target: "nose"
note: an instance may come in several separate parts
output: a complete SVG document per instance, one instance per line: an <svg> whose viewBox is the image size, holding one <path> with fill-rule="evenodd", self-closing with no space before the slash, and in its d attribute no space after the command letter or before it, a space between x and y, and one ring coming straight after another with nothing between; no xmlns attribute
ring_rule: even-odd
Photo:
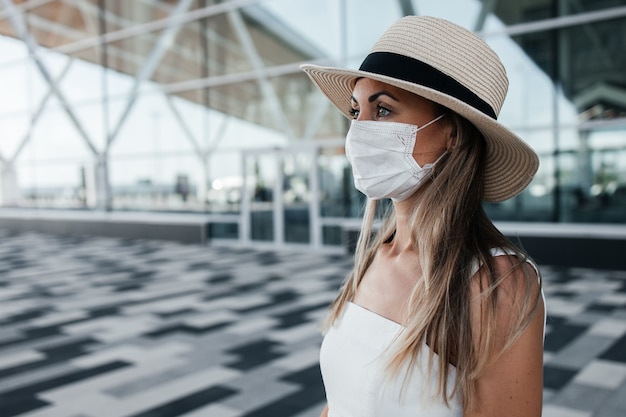
<svg viewBox="0 0 626 417"><path fill-rule="evenodd" d="M372 118L370 114L369 116L369 112L361 110L360 110L357 117L356 118L357 121L363 121L372 120Z"/></svg>

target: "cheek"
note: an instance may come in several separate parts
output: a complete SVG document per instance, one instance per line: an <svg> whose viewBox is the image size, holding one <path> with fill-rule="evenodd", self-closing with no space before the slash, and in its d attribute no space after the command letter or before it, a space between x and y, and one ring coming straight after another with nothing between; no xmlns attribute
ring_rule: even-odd
<svg viewBox="0 0 626 417"><path fill-rule="evenodd" d="M421 136L418 134L412 154L416 162L422 167L427 164L435 162L447 149L447 141L442 135L437 137L432 137L425 135Z"/></svg>

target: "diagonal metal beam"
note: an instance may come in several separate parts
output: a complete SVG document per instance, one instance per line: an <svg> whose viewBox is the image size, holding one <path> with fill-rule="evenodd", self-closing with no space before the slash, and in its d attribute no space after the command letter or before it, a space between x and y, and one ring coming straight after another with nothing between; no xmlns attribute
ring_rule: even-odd
<svg viewBox="0 0 626 417"><path fill-rule="evenodd" d="M98 8L94 6L93 9L88 7L92 5L90 4L79 0L74 2L75 6L79 9L84 23L87 30L86 32L90 34L99 34L98 13Z"/></svg>
<svg viewBox="0 0 626 417"><path fill-rule="evenodd" d="M317 94L317 104L313 112L312 116L307 123L304 130L302 140L311 140L319 127L323 121L326 113L331 102L322 94Z"/></svg>
<svg viewBox="0 0 626 417"><path fill-rule="evenodd" d="M11 0L1 0L7 12L11 24L17 35L26 45L30 55L42 76L51 88L53 94L56 96L65 112L74 125L78 132L94 155L98 154L97 148L94 145L89 136L74 113L71 106L44 64L37 52L39 46L27 29L23 16L18 13L15 6Z"/></svg>
<svg viewBox="0 0 626 417"><path fill-rule="evenodd" d="M205 151L201 148L194 134L189 128L187 124L173 102L171 95L165 95L167 103L179 124L182 129L184 134L191 144L192 144L197 155L201 159L203 159L205 155Z"/></svg>
<svg viewBox="0 0 626 417"><path fill-rule="evenodd" d="M497 0L482 0L482 6L480 11L477 17L474 27L474 32L478 32L482 31L487 17L491 13L492 13L497 3Z"/></svg>
<svg viewBox="0 0 626 417"><path fill-rule="evenodd" d="M242 46L247 57L256 73L256 79L259 85L263 97L269 104L272 113L278 126L280 126L290 139L294 138L293 131L283 110L278 97L270 82L268 77L265 71L263 62L256 48L241 16L238 10L234 10L227 13L229 21L235 32Z"/></svg>
<svg viewBox="0 0 626 417"><path fill-rule="evenodd" d="M610 52L608 46L597 31L596 26L595 26L588 23L581 26L593 44L595 51L599 52L600 58L607 67L617 67L617 63L615 61L615 57ZM573 0L571 5L578 9L578 12L583 13L585 10L578 0ZM570 64L564 62L562 65L562 69L567 69L569 73ZM560 48L563 53L567 50L564 48ZM566 3L560 3L564 6L570 5ZM566 37L561 36L560 39L565 39ZM567 13L559 13L564 15Z"/></svg>
<svg viewBox="0 0 626 417"><path fill-rule="evenodd" d="M231 119L231 116L225 114L221 121L215 134L213 137L213 139L209 145L208 149L211 151L215 150L219 144L225 137L225 133L229 123Z"/></svg>
<svg viewBox="0 0 626 417"><path fill-rule="evenodd" d="M35 126L38 119L42 115L48 101L55 92L51 85L46 94L41 100L37 109L31 117L28 129L13 155L9 160L12 164L17 158L31 138ZM74 59L72 56L67 62L64 68L54 81L54 85L58 85L66 75Z"/></svg>
<svg viewBox="0 0 626 417"><path fill-rule="evenodd" d="M143 65L135 76L135 81L131 90L129 98L125 107L116 125L107 139L106 148L108 150L113 142L117 137L122 127L134 105L138 97L140 88L143 82L152 77L168 48L172 43L179 31L184 25L176 21L177 17L185 13L191 6L194 0L181 0L172 11L169 20L171 23L161 34L152 50Z"/></svg>
<svg viewBox="0 0 626 417"><path fill-rule="evenodd" d="M89 38L52 48L51 50L66 54L72 54L98 46L102 43L110 43L117 42L155 31L161 30L176 24L185 24L224 13L230 10L241 8L253 5L264 0L232 0L221 3L213 4L204 8L199 8L183 14L174 18L170 17L158 20L155 20L114 31L109 32L103 35Z"/></svg>
<svg viewBox="0 0 626 417"><path fill-rule="evenodd" d="M414 8L411 0L398 0L401 10L403 16L415 15L415 10Z"/></svg>
<svg viewBox="0 0 626 417"><path fill-rule="evenodd" d="M26 1L18 5L14 5L15 11L22 13L44 5L51 3L57 0L29 0L31 1ZM2 10L0 13L0 20L4 19L10 16L11 12L10 10Z"/></svg>
<svg viewBox="0 0 626 417"><path fill-rule="evenodd" d="M208 157L210 153L214 151L220 142L225 137L224 133L228 123L229 117L225 116L219 126L216 133L213 137L213 140L203 149L196 137L190 129L172 100L172 95L166 95L167 102L174 115L182 129L184 134L193 146L197 156L201 159Z"/></svg>

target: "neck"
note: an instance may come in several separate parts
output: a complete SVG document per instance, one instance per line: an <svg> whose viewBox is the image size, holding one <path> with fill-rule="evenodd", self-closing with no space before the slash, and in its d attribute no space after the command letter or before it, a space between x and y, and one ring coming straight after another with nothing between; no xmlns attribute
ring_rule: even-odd
<svg viewBox="0 0 626 417"><path fill-rule="evenodd" d="M394 202L395 226L395 233L393 241L393 250L397 251L414 250L412 235L412 231L414 226L411 219L417 205L421 204L422 199L421 197L424 191L424 186L408 198L402 201Z"/></svg>
<svg viewBox="0 0 626 417"><path fill-rule="evenodd" d="M402 252L406 250L410 250L413 248L412 241L412 232L411 215L414 209L416 202L412 197L408 199L400 202L394 202L395 220L395 234L391 244L394 251L398 252Z"/></svg>

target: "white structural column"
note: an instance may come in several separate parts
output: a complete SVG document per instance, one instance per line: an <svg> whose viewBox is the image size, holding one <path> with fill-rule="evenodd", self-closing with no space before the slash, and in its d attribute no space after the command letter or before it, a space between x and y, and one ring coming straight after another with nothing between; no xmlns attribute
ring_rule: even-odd
<svg viewBox="0 0 626 417"><path fill-rule="evenodd" d="M242 176L241 199L239 229L239 237L241 242L245 245L249 244L251 240L251 218L250 185L249 178L248 167L247 165L249 153L242 151L241 156Z"/></svg>
<svg viewBox="0 0 626 417"><path fill-rule="evenodd" d="M111 194L109 178L108 157L103 154L99 154L96 158L96 163L94 175L95 177L95 189L96 193L95 198L96 207L103 210L109 210L111 207Z"/></svg>
<svg viewBox="0 0 626 417"><path fill-rule="evenodd" d="M2 159L2 167L0 173L0 205L6 207L19 206L20 202L20 194L15 167L11 162Z"/></svg>
<svg viewBox="0 0 626 417"><path fill-rule="evenodd" d="M319 167L318 163L319 147L311 147L310 152L311 160L309 174L310 193L309 202L309 218L310 244L315 248L321 248L323 243L323 235L321 219L320 204Z"/></svg>
<svg viewBox="0 0 626 417"><path fill-rule="evenodd" d="M169 19L170 25L166 27L158 39L153 49L136 75L127 103L117 123L107 138L105 148L102 153L98 155L96 163L96 170L95 174L97 195L96 196L96 204L98 208L110 209L111 203L111 187L109 179L109 164L108 157L111 145L117 137L137 99L142 83L151 78L164 55L167 50L171 45L183 23L176 22L175 18L181 14L186 12L192 4L193 0L181 0L176 7L172 11Z"/></svg>
<svg viewBox="0 0 626 417"><path fill-rule="evenodd" d="M284 153L278 150L274 150L272 154L275 163L276 177L273 188L272 205L274 244L281 246L285 243L285 224L283 187L284 181L284 169L283 165L284 157Z"/></svg>

